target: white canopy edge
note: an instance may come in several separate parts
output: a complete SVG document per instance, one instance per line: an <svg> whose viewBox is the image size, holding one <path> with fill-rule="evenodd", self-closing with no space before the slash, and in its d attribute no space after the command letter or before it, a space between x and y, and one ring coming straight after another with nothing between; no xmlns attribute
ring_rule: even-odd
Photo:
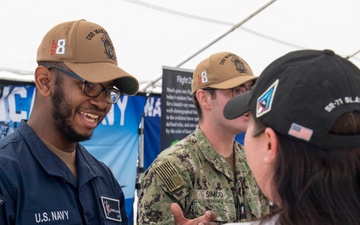
<svg viewBox="0 0 360 225"><path fill-rule="evenodd" d="M33 72L31 71L14 69L8 68L0 67L0 80L4 80L18 82L34 82Z"/></svg>

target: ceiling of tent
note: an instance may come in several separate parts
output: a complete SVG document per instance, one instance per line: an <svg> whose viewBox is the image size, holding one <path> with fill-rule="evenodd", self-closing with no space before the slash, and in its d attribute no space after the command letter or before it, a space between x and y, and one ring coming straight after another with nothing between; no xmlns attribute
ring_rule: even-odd
<svg viewBox="0 0 360 225"><path fill-rule="evenodd" d="M12 0L0 2L1 13L0 18L0 78L8 77L32 80L32 72L36 66L36 50L44 34L56 24L71 20L83 19L100 24L107 30L115 46L119 66L138 78L143 88L153 81L157 81L161 85L162 66L193 70L199 62L215 52L228 51L235 53L246 60L257 75L272 61L290 51L307 48L316 49L332 49L341 56L347 57L360 68L360 0L208 0L108 0L104 1L84 0L65 0L61 1L43 0Z"/></svg>

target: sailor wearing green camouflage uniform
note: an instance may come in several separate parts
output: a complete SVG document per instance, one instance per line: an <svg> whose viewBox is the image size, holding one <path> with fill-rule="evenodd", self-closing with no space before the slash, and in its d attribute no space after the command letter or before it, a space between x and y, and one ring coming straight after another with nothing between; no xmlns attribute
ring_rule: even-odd
<svg viewBox="0 0 360 225"><path fill-rule="evenodd" d="M269 201L259 189L246 161L242 145L234 141L236 126L232 124L228 125L235 128L231 129L224 127L231 132L228 152L232 154L231 161L219 153L211 143L215 143L206 134L202 125L201 113L197 108L200 121L195 131L179 142L160 153L145 173L142 179L142 191L139 198L139 225L148 224L175 224L170 207L171 203L179 203L186 219L192 219L202 216L208 210L214 211L217 216L215 223L220 224L235 222L245 222L254 220L268 214L270 210ZM251 81L256 79L248 65L237 55L227 52L214 54L200 63L195 70L192 87L193 94L199 90L204 91L207 87L225 91L217 94L217 98L225 103L230 99L231 95L226 100L221 100L221 94L226 94L238 86ZM218 110L222 112L223 107L215 107L210 110Z"/></svg>
<svg viewBox="0 0 360 225"><path fill-rule="evenodd" d="M219 224L238 221L243 222L260 217L269 212L269 204L267 199L261 194L245 160L244 152L240 144L234 142L235 162L236 160L235 179L230 167L222 157L214 151L209 142L198 127L195 132L171 147L160 154L145 174L143 181L143 187L146 192L141 198L140 219L139 224L173 224L172 215L170 209L171 202L178 202L183 209L185 218L195 218L203 215L206 210L211 210L217 213Z"/></svg>

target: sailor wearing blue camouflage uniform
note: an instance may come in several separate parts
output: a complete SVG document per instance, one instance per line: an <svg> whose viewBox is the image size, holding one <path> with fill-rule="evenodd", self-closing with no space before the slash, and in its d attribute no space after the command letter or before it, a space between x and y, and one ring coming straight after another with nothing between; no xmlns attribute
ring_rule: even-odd
<svg viewBox="0 0 360 225"><path fill-rule="evenodd" d="M182 140L161 152L147 170L142 179L142 190L139 200L139 225L148 224L175 224L170 206L173 202L179 204L186 219L192 219L200 217L208 210L215 212L217 216L215 223L220 224L235 222L245 222L254 220L266 215L270 212L269 200L265 197L259 188L246 161L242 145L236 142L234 138L237 133L245 131L247 124L247 115L237 121L226 120L223 116L223 108L226 102L232 97L247 91L252 87L256 78L245 61L235 54L228 52L223 52L212 55L200 63L195 70L193 76L192 90L199 117L199 125L195 131Z"/></svg>

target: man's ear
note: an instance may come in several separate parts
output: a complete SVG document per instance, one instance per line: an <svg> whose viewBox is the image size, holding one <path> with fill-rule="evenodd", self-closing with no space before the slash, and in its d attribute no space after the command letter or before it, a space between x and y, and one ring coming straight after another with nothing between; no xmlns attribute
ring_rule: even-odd
<svg viewBox="0 0 360 225"><path fill-rule="evenodd" d="M40 94L44 96L48 96L51 95L50 85L51 81L51 75L52 75L48 69L46 67L42 66L38 66L35 71L35 82L37 90Z"/></svg>
<svg viewBox="0 0 360 225"><path fill-rule="evenodd" d="M208 92L202 89L199 89L196 93L196 97L199 103L199 105L200 105L204 108L209 108L210 106L210 101L208 100L210 100L209 96L211 97Z"/></svg>
<svg viewBox="0 0 360 225"><path fill-rule="evenodd" d="M270 163L274 163L276 159L278 153L278 149L279 145L277 137L275 132L272 128L268 127L267 127L264 132L266 140L267 140L267 149L266 154L264 158L264 161Z"/></svg>

